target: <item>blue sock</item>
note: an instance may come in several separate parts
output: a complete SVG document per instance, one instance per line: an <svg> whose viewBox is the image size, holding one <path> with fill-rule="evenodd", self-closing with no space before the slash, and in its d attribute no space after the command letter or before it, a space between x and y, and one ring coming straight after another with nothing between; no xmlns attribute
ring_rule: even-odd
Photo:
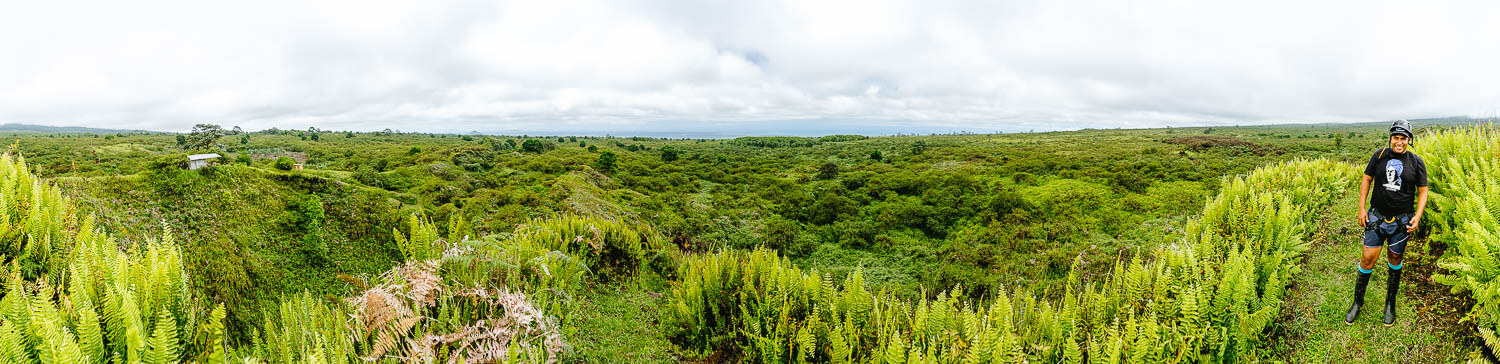
<svg viewBox="0 0 1500 364"><path fill-rule="evenodd" d="M1365 269L1357 263L1356 267L1358 271L1362 274L1370 274L1374 271L1371 269Z"/></svg>
<svg viewBox="0 0 1500 364"><path fill-rule="evenodd" d="M1400 270L1404 264L1391 265L1388 261L1388 267L1392 270Z"/></svg>

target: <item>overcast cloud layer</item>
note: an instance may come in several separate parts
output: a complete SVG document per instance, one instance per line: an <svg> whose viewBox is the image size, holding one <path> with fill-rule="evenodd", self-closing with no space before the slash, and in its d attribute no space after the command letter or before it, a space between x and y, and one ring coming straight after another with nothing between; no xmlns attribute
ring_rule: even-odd
<svg viewBox="0 0 1500 364"><path fill-rule="evenodd" d="M677 133L764 134L882 133L960 130L975 132L1268 123L1368 121L1456 115L1493 116L1500 105L1500 7L1497 2L1295 1L1216 2L1212 1L660 1L139 1L13 1L0 6L0 122L184 131L200 121L252 129L318 127L323 129L631 135Z"/></svg>

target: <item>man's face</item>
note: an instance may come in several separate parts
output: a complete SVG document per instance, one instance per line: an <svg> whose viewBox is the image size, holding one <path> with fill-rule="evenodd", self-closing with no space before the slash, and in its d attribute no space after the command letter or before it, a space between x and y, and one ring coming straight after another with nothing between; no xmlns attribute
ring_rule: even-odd
<svg viewBox="0 0 1500 364"><path fill-rule="evenodd" d="M1390 147L1394 152L1399 153L1405 153L1409 141L1406 135L1396 134L1390 136Z"/></svg>

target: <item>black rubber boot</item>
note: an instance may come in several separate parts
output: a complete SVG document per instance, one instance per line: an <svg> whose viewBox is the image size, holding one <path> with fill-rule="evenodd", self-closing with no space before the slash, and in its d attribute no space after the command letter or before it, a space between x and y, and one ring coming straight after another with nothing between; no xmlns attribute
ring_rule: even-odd
<svg viewBox="0 0 1500 364"><path fill-rule="evenodd" d="M1352 324L1356 319L1363 304L1367 285L1372 274L1370 273L1364 273L1360 272L1357 277L1353 302L1346 314L1346 324Z"/></svg>
<svg viewBox="0 0 1500 364"><path fill-rule="evenodd" d="M1394 323L1396 318L1395 303L1399 288L1401 271L1400 269L1388 269L1388 279L1386 299L1384 307L1383 322L1385 326L1390 326Z"/></svg>

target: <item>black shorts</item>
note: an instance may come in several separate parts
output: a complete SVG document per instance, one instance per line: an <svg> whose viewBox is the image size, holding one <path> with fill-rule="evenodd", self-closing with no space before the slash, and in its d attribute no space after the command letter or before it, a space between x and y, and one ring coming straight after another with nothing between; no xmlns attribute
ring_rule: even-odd
<svg viewBox="0 0 1500 364"><path fill-rule="evenodd" d="M1377 248L1386 245L1390 251L1398 254L1404 254L1405 245L1411 236L1405 229L1410 222L1412 214L1403 214L1392 217L1381 216L1375 209L1371 208L1368 212L1367 220L1364 231L1363 246Z"/></svg>

